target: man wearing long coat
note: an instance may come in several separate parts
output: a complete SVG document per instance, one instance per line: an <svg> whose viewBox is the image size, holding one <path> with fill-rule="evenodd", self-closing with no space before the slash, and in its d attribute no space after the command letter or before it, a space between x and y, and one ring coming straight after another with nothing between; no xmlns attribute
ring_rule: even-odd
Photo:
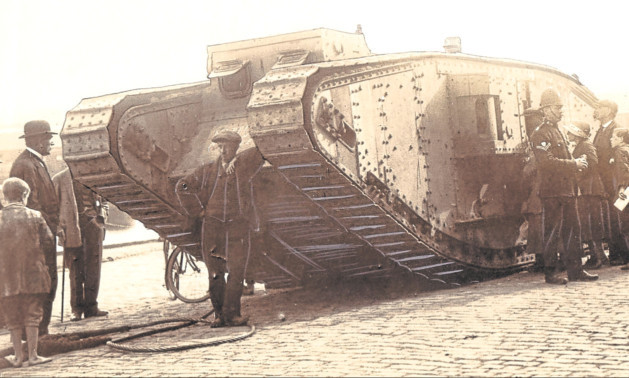
<svg viewBox="0 0 629 378"><path fill-rule="evenodd" d="M176 193L182 206L191 218L198 218L202 220L201 242L203 257L211 277L210 288L210 298L215 311L215 318L211 327L244 325L248 320L240 314L240 301L243 289L243 282L250 253L250 231L259 229L259 222L254 201L252 180L263 165L264 159L255 147L236 154L241 141L240 134L224 130L212 138L212 142L217 143L222 155L215 161L201 166L192 173L179 180L176 186ZM226 283L225 273L229 273Z"/></svg>
<svg viewBox="0 0 629 378"><path fill-rule="evenodd" d="M20 137L25 139L26 148L13 163L10 172L10 177L16 177L25 181L31 189L26 206L41 213L54 236L58 233L59 217L59 206L53 183L43 157L49 155L52 147L52 135L57 134L51 131L49 122L38 120L27 122L24 127L24 134ZM48 334L48 326L50 322L52 311L52 306L56 293L58 279L57 274L55 239L48 245L44 246L45 260L51 280L50 291L44 303L44 315L39 327L39 336Z"/></svg>
<svg viewBox="0 0 629 378"><path fill-rule="evenodd" d="M78 321L83 317L104 316L109 313L99 309L97 299L99 291L104 232L104 220L101 214L102 210L102 201L101 197L85 186L73 180L70 172L67 168L54 176L53 180L60 205L60 228L64 230L65 239L62 244L64 248L65 262L69 269L69 277L71 292L70 301L72 312L70 321Z"/></svg>

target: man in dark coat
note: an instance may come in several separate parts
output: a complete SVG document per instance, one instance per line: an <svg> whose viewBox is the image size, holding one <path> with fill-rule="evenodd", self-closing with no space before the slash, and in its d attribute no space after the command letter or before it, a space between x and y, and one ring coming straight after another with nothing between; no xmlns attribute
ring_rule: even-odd
<svg viewBox="0 0 629 378"><path fill-rule="evenodd" d="M606 223L604 219L603 204L607 197L599 172L599 161L595 146L589 141L591 126L587 123L578 121L565 126L568 140L576 144L572 154L577 157L586 156L588 168L580 169L577 173L577 181L579 189L578 208L580 217L582 242L589 246L590 257L585 267L597 269L604 265L609 265L609 261L603 250L602 242L606 234Z"/></svg>
<svg viewBox="0 0 629 378"><path fill-rule="evenodd" d="M577 192L576 172L580 169L587 168L587 160L581 157L574 159L568 149L567 142L557 126L562 117L562 103L557 93L553 89L548 89L541 94L540 108L544 115L544 121L534 132L531 139L537 161L540 178L540 190L539 195L542 200L544 233L544 244L545 282L552 284L567 284L567 279L557 276L558 249L561 248L562 257L566 265L569 281L587 281L599 279L597 275L591 275L583 270L581 261L582 251L580 235L580 227L576 200Z"/></svg>
<svg viewBox="0 0 629 378"><path fill-rule="evenodd" d="M28 121L24 127L24 134L20 138L25 138L26 150L22 152L14 162L10 171L10 176L20 178L28 184L31 190L27 205L31 209L40 211L53 235L57 234L59 221L59 206L54 186L45 163L43 157L49 155L52 147L52 135L57 134L52 132L47 121ZM56 261L56 243L54 239L52 244L46 246L44 252L46 263L51 280L50 292L44 304L44 315L39 327L40 336L48 334L48 326L50 322L52 311L52 306L56 293L58 279Z"/></svg>
<svg viewBox="0 0 629 378"><path fill-rule="evenodd" d="M69 269L69 276L71 292L70 300L72 312L70 321L78 321L83 317L105 316L109 313L99 309L97 300L100 283L104 230L103 204L100 196L72 178L70 171L67 168L54 176L53 180L60 203L60 226L64 229L65 239L63 243L66 264Z"/></svg>
<svg viewBox="0 0 629 378"><path fill-rule="evenodd" d="M2 201L0 201L0 209L2 209L3 208ZM2 163L1 159L0 161L0 165Z"/></svg>
<svg viewBox="0 0 629 378"><path fill-rule="evenodd" d="M603 100L598 103L598 107L595 109L594 118L600 122L600 127L597 132L593 141L594 146L596 147L599 158L599 170L607 195L603 205L605 216L608 221L608 230L609 258L612 265L619 265L629 263L629 246L622 236L620 214L613 209L613 202L617 194L617 190L613 182L613 172L614 168L612 163L613 151L611 140L616 129L623 128L614 120L618 110L617 104L612 101L607 100Z"/></svg>
<svg viewBox="0 0 629 378"><path fill-rule="evenodd" d="M625 193L626 188L629 187L629 130L621 128L617 128L612 136L611 142L614 149L613 152L612 164L613 182L617 192L617 198L624 200L628 199ZM629 211L627 207L622 210L616 207L615 200L610 211L611 212L619 215L620 222L623 227L621 230L621 235L624 240L629 240L629 215ZM625 271L629 271L629 264L625 264L621 266L621 270Z"/></svg>
<svg viewBox="0 0 629 378"><path fill-rule="evenodd" d="M217 143L221 153L216 161L201 166L191 174L179 180L175 190L182 206L192 218L202 218L202 238L201 243L204 260L208 268L211 280L210 285L210 298L215 311L215 318L211 325L213 327L245 325L248 319L240 314L240 302L243 290L243 282L250 253L250 231L259 229L259 222L254 201L252 180L263 165L264 159L255 147L236 154L241 140L240 134L224 130L212 138L212 142ZM225 283L225 273L229 274Z"/></svg>

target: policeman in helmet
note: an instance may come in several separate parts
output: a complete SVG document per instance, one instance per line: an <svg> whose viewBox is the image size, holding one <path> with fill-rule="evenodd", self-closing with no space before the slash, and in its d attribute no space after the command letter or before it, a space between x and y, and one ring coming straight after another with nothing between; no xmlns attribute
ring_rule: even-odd
<svg viewBox="0 0 629 378"><path fill-rule="evenodd" d="M577 208L576 197L578 193L576 175L579 169L586 169L588 165L586 157L573 158L568 148L568 143L559 129L558 124L562 117L562 103L556 91L547 88L541 95L540 106L543 116L543 120L533 133L531 140L537 162L541 181L539 195L542 200L544 233L544 249L543 247L545 281L550 284L566 284L568 280L559 276L557 268L558 259L557 252L561 251L562 257L565 262L569 281L590 281L598 279L597 275L590 274L583 270L581 259L582 253L579 218Z"/></svg>

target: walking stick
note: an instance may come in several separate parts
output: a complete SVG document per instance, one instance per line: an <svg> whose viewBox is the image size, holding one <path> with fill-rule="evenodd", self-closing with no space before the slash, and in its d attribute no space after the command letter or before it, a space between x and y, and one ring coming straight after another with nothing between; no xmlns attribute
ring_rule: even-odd
<svg viewBox="0 0 629 378"><path fill-rule="evenodd" d="M64 306L65 276L65 255L66 255L65 251L65 247L63 248L62 265L62 281L61 302L61 314L60 319L61 317L61 323L63 323Z"/></svg>

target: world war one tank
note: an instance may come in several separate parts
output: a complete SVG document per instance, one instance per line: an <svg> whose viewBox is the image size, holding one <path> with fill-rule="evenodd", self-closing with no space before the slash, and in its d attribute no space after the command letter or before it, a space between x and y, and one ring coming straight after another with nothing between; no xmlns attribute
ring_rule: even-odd
<svg viewBox="0 0 629 378"><path fill-rule="evenodd" d="M237 131L243 138L240 149L257 148L267 161L254 180L255 196L264 231L253 239L253 257L248 268L256 279L270 287L305 285L331 279L366 279L398 276L426 283L449 286L515 271L532 263L535 256L516 243L522 219L520 208L528 193L522 175L530 119L522 114L537 107L542 91L553 87L564 102L564 122L579 120L591 121L596 97L575 78L543 65L462 54L456 38L446 40L446 51L373 55L361 34L321 29L208 46L207 79L196 83L118 93L83 100L68 113L61 134L64 158L75 178L172 243L199 257L199 236L174 193L177 180L219 155L210 138L221 130Z"/></svg>

